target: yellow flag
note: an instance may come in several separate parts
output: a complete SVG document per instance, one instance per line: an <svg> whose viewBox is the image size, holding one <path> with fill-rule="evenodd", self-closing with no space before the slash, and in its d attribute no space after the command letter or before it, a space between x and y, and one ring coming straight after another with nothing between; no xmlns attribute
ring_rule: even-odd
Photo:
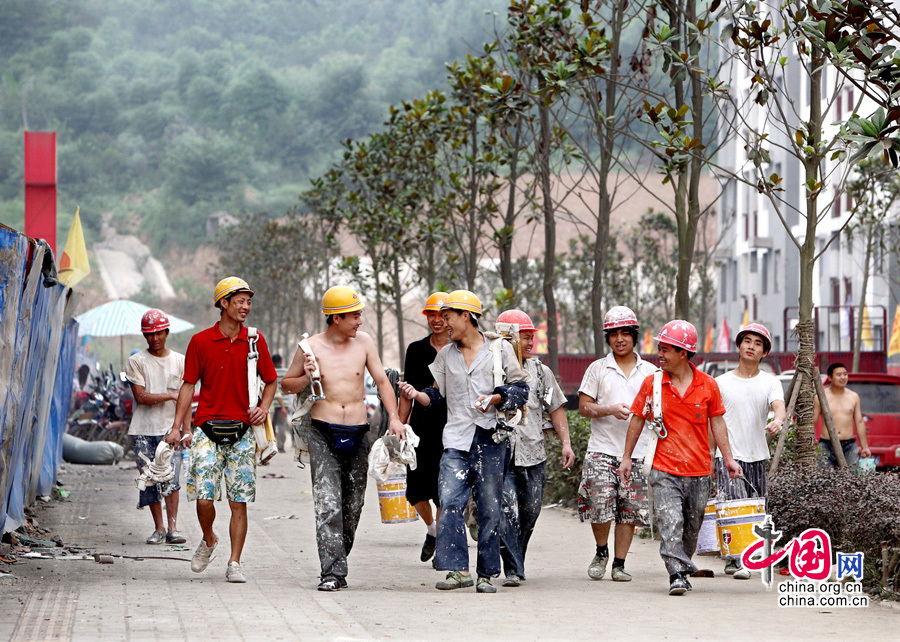
<svg viewBox="0 0 900 642"><path fill-rule="evenodd" d="M81 280L90 273L90 267L80 219L80 206L76 211L58 267L59 281L72 288Z"/></svg>
<svg viewBox="0 0 900 642"><path fill-rule="evenodd" d="M863 318L861 332L861 338L862 344L867 350L871 350L874 346L872 328L867 306L863 306Z"/></svg>
<svg viewBox="0 0 900 642"><path fill-rule="evenodd" d="M748 310L749 309L745 308L742 323L742 328L747 326L750 323Z"/></svg>
<svg viewBox="0 0 900 642"><path fill-rule="evenodd" d="M653 347L654 339L650 329L646 329L643 341L641 352L644 354L649 354L653 353Z"/></svg>
<svg viewBox="0 0 900 642"><path fill-rule="evenodd" d="M714 341L712 324L710 323L708 326L707 333L705 338L704 347L704 352L707 353L712 352Z"/></svg>
<svg viewBox="0 0 900 642"><path fill-rule="evenodd" d="M889 357L895 354L900 354L900 304L898 304L896 310L887 353Z"/></svg>

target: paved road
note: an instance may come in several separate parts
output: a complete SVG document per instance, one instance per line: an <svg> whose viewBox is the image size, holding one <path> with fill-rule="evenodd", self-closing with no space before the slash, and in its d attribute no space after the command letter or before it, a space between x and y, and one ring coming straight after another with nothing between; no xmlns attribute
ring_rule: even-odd
<svg viewBox="0 0 900 642"><path fill-rule="evenodd" d="M622 639L648 636L652 639L880 639L895 638L900 611L891 605L873 604L863 609L779 609L776 592L765 592L758 578L740 582L721 574L712 579L695 579L693 592L681 597L667 596L667 578L653 541L636 540L627 562L634 582L590 581L585 572L594 550L589 528L567 511L549 508L543 512L529 550L528 581L519 588L501 589L494 595L478 595L474 590L439 592L432 587L440 575L417 559L424 532L423 524L381 525L374 482L370 486L355 549L350 558L349 589L338 593L316 592L318 565L315 547L309 473L282 455L260 473L284 477L260 479L259 500L250 508L250 526L244 561L249 583L237 586L223 581L227 555L227 505L222 505L217 529L224 545L204 574L192 574L186 561L116 559L113 565L67 560L23 560L9 568L17 578L0 580L0 640L296 639L365 640L455 640L474 634L490 640ZM201 536L191 504L183 503L180 527L189 538L190 552L168 552L143 544L151 523L148 513L136 511L135 471L124 463L117 467L65 466L59 477L71 494L71 501L46 503L37 509L38 521L68 542L93 551L135 556L156 555L189 558ZM713 559L707 565L719 572L721 562Z"/></svg>

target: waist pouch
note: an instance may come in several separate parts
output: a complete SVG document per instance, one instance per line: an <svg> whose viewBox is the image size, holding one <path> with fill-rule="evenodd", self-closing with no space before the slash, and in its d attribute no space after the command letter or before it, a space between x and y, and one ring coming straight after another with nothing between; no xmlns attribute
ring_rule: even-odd
<svg viewBox="0 0 900 642"><path fill-rule="evenodd" d="M243 422L230 420L210 420L200 425L201 431L211 440L218 445L229 445L239 442L249 428L249 424Z"/></svg>
<svg viewBox="0 0 900 642"><path fill-rule="evenodd" d="M311 424L322 432L331 451L336 454L342 454L346 455L355 454L358 450L369 428L367 424L355 426L349 426L337 424L330 424L326 422L314 419Z"/></svg>

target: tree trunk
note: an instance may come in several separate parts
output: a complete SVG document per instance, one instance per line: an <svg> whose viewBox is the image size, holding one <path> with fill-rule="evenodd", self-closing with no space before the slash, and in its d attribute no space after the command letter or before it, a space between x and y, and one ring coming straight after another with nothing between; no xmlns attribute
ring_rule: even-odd
<svg viewBox="0 0 900 642"><path fill-rule="evenodd" d="M854 340L852 367L852 372L859 372L860 355L864 320L864 314L869 276L869 272L873 250L874 226L866 225L864 235L866 243L866 249L864 261L863 279L862 282L859 301L859 309L857 325L857 331Z"/></svg>
<svg viewBox="0 0 900 642"><path fill-rule="evenodd" d="M690 284L697 230L700 212L699 195L699 182L704 163L701 150L694 149L686 169L688 184L680 196L682 211L676 218L678 229L678 270L676 280L675 309L674 313L676 318L690 320ZM700 74L690 72L692 137L703 141L703 125L704 97ZM685 5L684 23L696 24L696 0L688 0ZM687 39L686 47L691 49L693 37L686 35ZM682 98L676 104L683 104L684 88L682 85Z"/></svg>
<svg viewBox="0 0 900 642"><path fill-rule="evenodd" d="M398 346L399 356L399 362L401 369L405 356L405 347L401 284L400 275L399 260L396 256L392 261L392 282L394 293L394 304L397 327Z"/></svg>
<svg viewBox="0 0 900 642"><path fill-rule="evenodd" d="M471 154L470 167L470 172L468 222L468 252L466 270L466 279L467 287L470 291L474 291L477 274L477 263L478 255L477 248L480 229L477 212L478 188L478 177L476 164L478 156L478 144L477 121L473 119L470 129Z"/></svg>
<svg viewBox="0 0 900 642"><path fill-rule="evenodd" d="M504 226L498 239L498 253L500 264L500 273L502 285L505 289L513 293L513 301L515 301L518 294L513 280L513 268L512 244L515 231L516 207L516 194L518 177L519 145L521 128L517 126L512 147L509 155L508 198Z"/></svg>
<svg viewBox="0 0 900 642"><path fill-rule="evenodd" d="M813 318L813 278L816 249L816 230L818 218L817 198L819 191L819 166L821 158L816 155L805 158L804 163L807 195L805 236L800 252L799 320L797 327L799 346L795 369L804 375L797 404L797 458L800 465L815 466L815 445L813 420L815 387L815 324ZM821 110L822 92L822 53L812 43L812 69L809 76L810 86L809 144L814 150L819 148L823 118Z"/></svg>
<svg viewBox="0 0 900 642"><path fill-rule="evenodd" d="M558 372L558 337L557 308L554 291L556 258L555 254L556 234L554 208L550 177L550 142L551 134L549 120L549 108L541 100L538 105L540 124L540 140L538 146L538 160L540 168L540 175L545 232L545 251L543 271L543 292L546 304L547 320L548 364L553 372Z"/></svg>
<svg viewBox="0 0 900 642"><path fill-rule="evenodd" d="M383 359L383 317L384 313L383 308L383 302L380 284L380 268L374 260L372 265L375 287L375 301L376 323L376 336L379 358ZM374 252L369 256L374 256Z"/></svg>
<svg viewBox="0 0 900 642"><path fill-rule="evenodd" d="M619 50L620 38L613 36L612 41L612 49L610 53L610 68L606 80L606 97L604 111L606 118L595 124L599 127L598 136L600 142L598 172L598 202L596 236L593 255L594 261L591 294L591 307L593 331L594 353L597 358L601 357L604 351L604 337L603 326L604 304L610 308L611 302L604 301L604 284L603 280L609 253L610 221L612 204L608 184L614 151L615 135L608 123L613 122L618 106L618 87L617 80L619 72L620 54ZM617 36L621 34L625 3L614 3L611 21L611 32Z"/></svg>

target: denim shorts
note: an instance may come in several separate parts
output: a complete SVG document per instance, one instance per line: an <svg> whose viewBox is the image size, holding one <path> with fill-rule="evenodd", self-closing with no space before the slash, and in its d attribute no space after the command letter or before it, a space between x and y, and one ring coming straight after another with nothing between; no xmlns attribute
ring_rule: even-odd
<svg viewBox="0 0 900 642"><path fill-rule="evenodd" d="M159 502L173 492L181 489L180 480L182 464L182 450L177 450L172 458L175 474L173 480L163 485L157 484L150 485L144 490L139 492L138 508L142 508ZM154 436L144 435L135 435L133 442L133 449L138 469L148 465L139 454L144 453L152 462L159 443L165 439L165 435Z"/></svg>

